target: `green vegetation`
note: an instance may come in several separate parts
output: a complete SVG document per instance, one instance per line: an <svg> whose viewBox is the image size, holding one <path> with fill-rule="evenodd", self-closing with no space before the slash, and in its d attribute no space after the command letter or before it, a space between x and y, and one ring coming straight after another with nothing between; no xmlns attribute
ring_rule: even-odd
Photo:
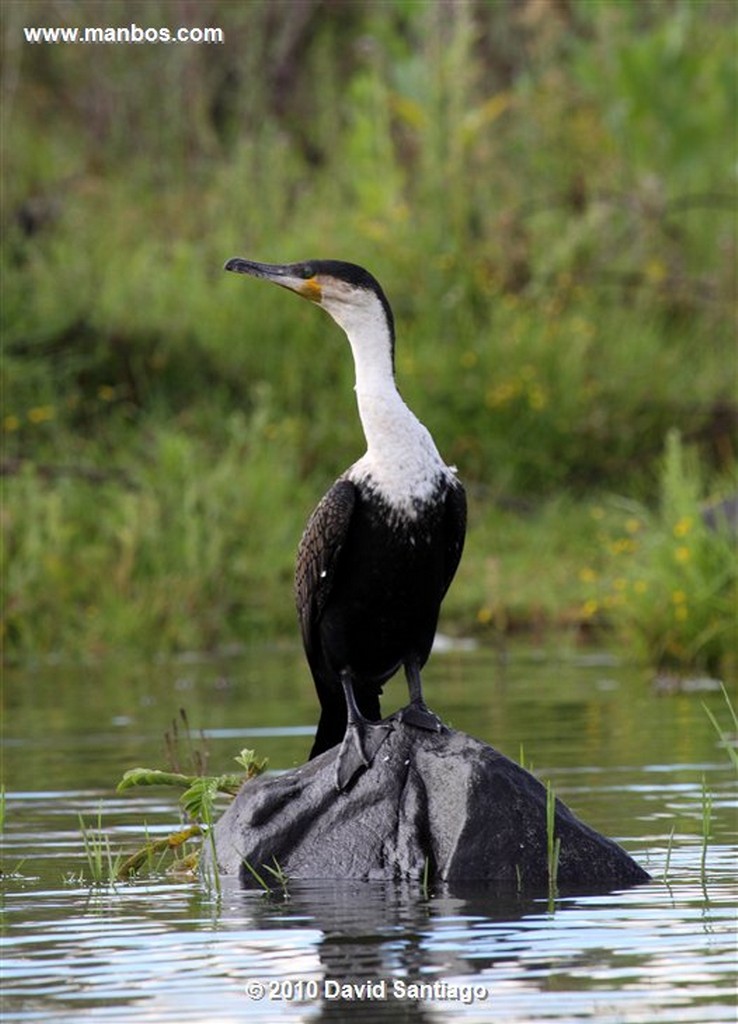
<svg viewBox="0 0 738 1024"><path fill-rule="evenodd" d="M708 789L705 779L703 774L702 783L702 848L700 866L700 870L701 878L704 880L706 876L706 866L708 846L711 836L713 795Z"/></svg>
<svg viewBox="0 0 738 1024"><path fill-rule="evenodd" d="M265 894L272 895L275 891L275 887L274 882L278 885L281 893L281 897L285 900L289 900L289 890L288 892L289 879L279 864L275 856L273 859L273 867L267 864L262 864L261 867L274 881L270 882L264 875L251 865L248 860L244 860L244 865L256 882L259 887L263 890Z"/></svg>
<svg viewBox="0 0 738 1024"><path fill-rule="evenodd" d="M652 664L674 669L686 664L717 673L723 670L735 672L738 649L736 614L738 607L738 567L735 556L735 539L728 530L707 528L701 513L706 504L698 465L685 454L677 431L669 434L660 475L660 495L655 509L636 502L618 501L608 510L596 508L591 510L600 523L600 547L606 550L598 568L584 567L579 576L592 590L582 609L584 616L593 618L602 614L618 629L625 643Z"/></svg>
<svg viewBox="0 0 738 1024"><path fill-rule="evenodd" d="M730 732L722 728L716 717L705 704L702 705L720 740L722 745L725 749L734 768L738 771L738 716L724 685L721 686L732 728Z"/></svg>
<svg viewBox="0 0 738 1024"><path fill-rule="evenodd" d="M430 858L427 854L424 859L423 871L421 881L421 891L423 899L427 900L430 899L430 890L429 886L430 878Z"/></svg>
<svg viewBox="0 0 738 1024"><path fill-rule="evenodd" d="M703 702L703 708L729 758L732 767L738 770L738 716L725 686L721 683L721 690L727 709L730 726L729 730L724 729L710 709ZM707 858L710 842L715 840L713 813L714 793L708 788L704 772L701 784L701 811L700 826L701 843L700 866L700 876L703 886L707 879ZM665 884L669 884L671 857L674 843L675 823L670 830L662 879Z"/></svg>
<svg viewBox="0 0 738 1024"><path fill-rule="evenodd" d="M185 709L181 710L164 737L168 770L133 768L126 771L117 788L120 793L139 786L160 786L173 787L182 791L179 800L182 811L181 827L164 837L152 840L148 835L143 845L128 855L120 851L114 853L110 838L102 829L102 809L98 811L97 828L90 828L80 815L80 825L87 872L69 879L75 882L89 882L96 886L113 885L120 881L127 881L145 872L158 873L166 870L171 873L191 875L198 869L202 841L210 844L213 864L217 864L213 827L217 814L216 800L221 794L232 799L245 782L262 773L267 765L266 759L257 757L253 750L244 749L234 759L243 771L237 774L209 775L205 773L207 758L206 749L195 745ZM212 874L212 885L216 892L220 893L220 879L216 869ZM185 757L190 769L188 773L181 771L181 762Z"/></svg>
<svg viewBox="0 0 738 1024"><path fill-rule="evenodd" d="M82 873L78 880L84 881L96 886L107 886L114 885L118 878L122 859L119 853L114 855L109 837L103 832L102 817L102 809L99 809L97 817L96 827L90 827L85 821L82 815L78 817L89 878Z"/></svg>
<svg viewBox="0 0 738 1024"><path fill-rule="evenodd" d="M546 784L546 825L547 847L548 891L550 909L558 892L557 885L561 840L555 833L556 799L555 792L549 779Z"/></svg>
<svg viewBox="0 0 738 1024"><path fill-rule="evenodd" d="M354 3L306 7L302 20L276 18L270 0L200 5L196 17L225 31L223 46L32 46L22 42L22 24L100 23L100 5L81 3L68 9L40 0L8 9L3 97L3 638L13 659L171 653L296 634L291 597L292 558L305 517L327 484L363 450L353 402L350 357L339 331L319 312L271 288L221 273L223 261L236 254L277 261L332 255L368 265L385 285L398 318L398 384L467 484L472 504L467 553L445 609L444 629L495 637L519 630L563 628L579 635L612 630L650 664L734 674L735 552L727 536L708 532L700 519L702 502L734 491L736 405L734 384L735 156L728 125L735 88L734 11L720 0L492 4ZM137 25L159 25L181 9L147 0L134 8ZM131 5L105 5L107 23L129 24Z"/></svg>
<svg viewBox="0 0 738 1024"><path fill-rule="evenodd" d="M664 866L662 877L663 884L668 884L670 876L670 867L674 841L674 836L676 825L672 825L669 835Z"/></svg>
<svg viewBox="0 0 738 1024"><path fill-rule="evenodd" d="M179 865L184 864L187 870L194 870L199 859L199 850L191 852L186 845L190 840L204 837L211 845L213 863L217 864L213 827L216 817L216 799L220 793L233 798L244 782L263 772L266 767L266 760L257 758L253 750L243 749L235 759L244 771L239 774L228 774L216 776L194 775L138 767L127 770L117 788L119 793L136 786L173 786L184 790L180 797L180 803L188 825L163 839L146 842L142 847L116 866L115 878L127 878L140 871L143 865L152 863L154 856L173 853ZM214 887L220 891L220 880L216 869L213 873ZM171 757L172 744L167 739L167 747ZM189 728L186 728L186 738L190 740ZM202 759L198 756L196 760L202 768ZM187 853L182 856L183 848Z"/></svg>

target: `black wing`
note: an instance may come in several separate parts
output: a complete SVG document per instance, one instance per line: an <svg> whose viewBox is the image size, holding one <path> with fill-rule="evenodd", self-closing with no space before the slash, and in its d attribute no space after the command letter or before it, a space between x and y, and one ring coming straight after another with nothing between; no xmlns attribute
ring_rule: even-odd
<svg viewBox="0 0 738 1024"><path fill-rule="evenodd" d="M308 660L312 667L314 663L313 639L320 616L332 588L339 556L347 536L356 500L356 491L354 485L346 479L338 479L321 500L309 519L298 548L295 577L295 595L303 642Z"/></svg>
<svg viewBox="0 0 738 1024"><path fill-rule="evenodd" d="M444 525L445 535L445 574L443 592L442 597L446 593L452 581L458 567L464 546L467 517L467 507L465 491L460 482L454 481L446 496Z"/></svg>

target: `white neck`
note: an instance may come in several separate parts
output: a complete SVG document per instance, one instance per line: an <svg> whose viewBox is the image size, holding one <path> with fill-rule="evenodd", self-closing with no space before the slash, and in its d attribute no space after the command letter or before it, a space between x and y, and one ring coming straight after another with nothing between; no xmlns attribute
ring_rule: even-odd
<svg viewBox="0 0 738 1024"><path fill-rule="evenodd" d="M339 309L329 308L329 312L345 331L351 346L355 366L357 405L367 444L367 452L349 471L349 477L355 481L367 480L390 502L411 514L416 499L421 501L430 497L438 485L440 477L450 474L439 454L430 434L404 402L396 387L392 366L391 339L383 308L375 296L367 292L367 303L362 307L341 305Z"/></svg>

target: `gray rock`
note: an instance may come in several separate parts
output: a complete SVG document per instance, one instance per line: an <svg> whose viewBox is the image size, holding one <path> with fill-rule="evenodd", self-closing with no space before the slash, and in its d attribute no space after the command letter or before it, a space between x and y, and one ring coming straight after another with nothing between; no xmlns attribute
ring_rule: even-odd
<svg viewBox="0 0 738 1024"><path fill-rule="evenodd" d="M291 880L422 880L426 872L433 883L506 883L528 890L548 885L546 789L534 776L487 745L453 729L434 734L402 724L396 716L388 720L393 726L370 768L361 774L347 793L335 788L335 748L285 775L260 777L245 784L215 826L215 843L219 872L239 876L244 887L257 885L245 862L267 877L262 865L278 865ZM555 835L561 840L557 882L561 886L615 887L648 881L649 875L616 844L579 821L564 804L556 800ZM212 869L208 845L204 844L204 869Z"/></svg>

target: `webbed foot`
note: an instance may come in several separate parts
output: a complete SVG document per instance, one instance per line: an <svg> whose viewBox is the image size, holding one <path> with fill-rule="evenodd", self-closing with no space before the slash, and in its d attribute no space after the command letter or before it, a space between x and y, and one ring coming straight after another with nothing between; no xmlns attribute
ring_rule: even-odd
<svg viewBox="0 0 738 1024"><path fill-rule="evenodd" d="M405 666L405 672L409 687L410 703L400 711L399 718L403 723L432 732L441 732L444 727L440 719L426 706L423 696L419 665L417 659L409 659Z"/></svg>
<svg viewBox="0 0 738 1024"><path fill-rule="evenodd" d="M434 732L441 732L444 727L440 718L428 708L422 700L413 701L401 710L399 714L400 720L405 724L429 731Z"/></svg>
<svg viewBox="0 0 738 1024"><path fill-rule="evenodd" d="M358 774L370 767L380 747L392 730L392 724L382 722L374 723L361 718L348 724L336 761L336 786L339 791L347 790Z"/></svg>

